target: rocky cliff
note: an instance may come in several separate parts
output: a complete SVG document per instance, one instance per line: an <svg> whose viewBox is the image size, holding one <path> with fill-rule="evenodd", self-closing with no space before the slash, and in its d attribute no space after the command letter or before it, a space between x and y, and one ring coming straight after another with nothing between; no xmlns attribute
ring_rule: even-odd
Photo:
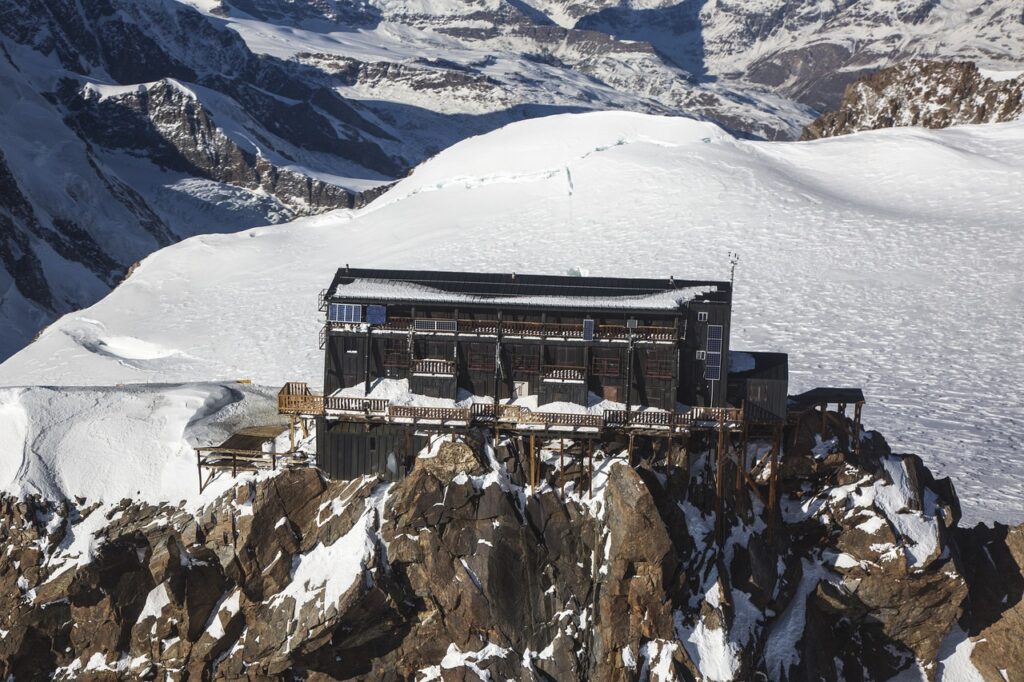
<svg viewBox="0 0 1024 682"><path fill-rule="evenodd" d="M717 524L711 456L700 440L669 449L663 442L638 442L631 467L618 443L604 443L596 458L591 490L583 460L570 457L564 493L556 483L559 455L547 451L542 469L546 482L533 492L522 487L524 461L516 442L446 443L421 456L413 473L396 485L368 478L349 482L325 480L315 469L299 469L239 482L236 489L202 510L131 503L95 507L82 501L2 500L0 530L6 550L0 558L0 674L18 679L119 678L219 679L616 680L885 680L914 665L933 680L956 646L988 681L1024 676L1021 644L1024 529L959 528L956 496L948 480L934 480L917 456L892 455L879 434L866 434L858 456L839 438L822 443L810 421L800 427L780 469L781 507L774 522L764 507L767 445L751 441L749 483L734 487L735 459L723 463L724 512Z"/></svg>
<svg viewBox="0 0 1024 682"><path fill-rule="evenodd" d="M992 123L1014 120L1024 117L1024 72L1003 79L987 77L973 62L958 62L911 60L861 78L848 86L838 109L823 114L805 128L802 136L803 140L834 136L865 130L903 126L921 126L931 128L942 128L957 124Z"/></svg>

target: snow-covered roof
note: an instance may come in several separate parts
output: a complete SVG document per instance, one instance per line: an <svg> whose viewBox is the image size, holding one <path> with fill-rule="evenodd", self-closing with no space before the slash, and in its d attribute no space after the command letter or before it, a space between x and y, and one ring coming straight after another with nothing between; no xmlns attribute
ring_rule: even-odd
<svg viewBox="0 0 1024 682"><path fill-rule="evenodd" d="M730 285L724 282L677 280L671 277L659 279L623 278L449 272L435 271L368 270L344 268L338 271L329 291L329 297L351 301L408 302L422 301L456 305L516 306L618 310L674 310L698 298L728 301Z"/></svg>

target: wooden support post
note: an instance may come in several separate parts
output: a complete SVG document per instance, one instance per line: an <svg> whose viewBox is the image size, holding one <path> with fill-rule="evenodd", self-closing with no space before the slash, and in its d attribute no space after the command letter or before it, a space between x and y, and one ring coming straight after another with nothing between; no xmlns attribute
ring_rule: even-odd
<svg viewBox="0 0 1024 682"><path fill-rule="evenodd" d="M859 456L861 449L861 411L863 403L858 401L855 406L855 421L853 438L854 448L854 453Z"/></svg>
<svg viewBox="0 0 1024 682"><path fill-rule="evenodd" d="M738 496L743 492L743 480L746 473L746 462L749 432L749 425L745 420L742 427L742 433L739 453L737 459L736 492ZM737 505L739 502L739 496L737 498Z"/></svg>
<svg viewBox="0 0 1024 682"><path fill-rule="evenodd" d="M588 440L588 499L592 499L593 495L593 489L592 485L593 481L593 440Z"/></svg>
<svg viewBox="0 0 1024 682"><path fill-rule="evenodd" d="M295 448L295 423L296 419L295 415L291 415L290 418L289 432L290 448L290 452L294 452Z"/></svg>
<svg viewBox="0 0 1024 682"><path fill-rule="evenodd" d="M665 460L666 472L671 473L673 463L672 460L672 439L671 435L666 435L665 439L666 441Z"/></svg>
<svg viewBox="0 0 1024 682"><path fill-rule="evenodd" d="M535 458L536 454L535 443L535 433L531 432L529 441L530 445L529 451L530 469L530 481L531 493L536 485L536 475L535 471L536 465Z"/></svg>
<svg viewBox="0 0 1024 682"><path fill-rule="evenodd" d="M237 478L237 455L232 451L232 476Z"/></svg>
<svg viewBox="0 0 1024 682"><path fill-rule="evenodd" d="M276 472L276 459L277 455L276 451L271 453L272 455L272 470Z"/></svg>
<svg viewBox="0 0 1024 682"><path fill-rule="evenodd" d="M202 471L202 467L201 452L197 450L196 452L197 460L197 465L199 480L199 492L202 493L203 489Z"/></svg>
<svg viewBox="0 0 1024 682"><path fill-rule="evenodd" d="M776 427L773 435L771 467L769 482L769 498L768 502L769 526L769 541L774 538L775 529L778 521L778 494L779 457L782 443L781 427Z"/></svg>
<svg viewBox="0 0 1024 682"><path fill-rule="evenodd" d="M725 444L725 417L723 411L719 416L715 490L716 488L716 538L720 548L724 540L724 496L723 483Z"/></svg>
<svg viewBox="0 0 1024 682"><path fill-rule="evenodd" d="M628 463L631 467L633 464L633 452L634 438L634 434L631 432L629 435L627 453L627 457Z"/></svg>
<svg viewBox="0 0 1024 682"><path fill-rule="evenodd" d="M822 403L820 407L821 411L821 428L820 432L823 441L825 439L827 424L826 425L827 409L827 403Z"/></svg>
<svg viewBox="0 0 1024 682"><path fill-rule="evenodd" d="M565 448L564 441L564 436L560 440L559 467L559 483L560 495L564 498L564 484L565 476L564 453Z"/></svg>
<svg viewBox="0 0 1024 682"><path fill-rule="evenodd" d="M309 435L309 428L307 423L307 419L304 417L300 417L300 423L303 435L303 439L308 439Z"/></svg>

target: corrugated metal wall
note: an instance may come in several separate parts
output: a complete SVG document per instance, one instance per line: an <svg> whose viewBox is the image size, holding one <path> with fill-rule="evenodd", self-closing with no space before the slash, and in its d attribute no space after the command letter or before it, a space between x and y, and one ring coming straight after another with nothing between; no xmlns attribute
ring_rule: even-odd
<svg viewBox="0 0 1024 682"><path fill-rule="evenodd" d="M390 481L400 481L406 474L407 467L412 465L416 453L426 445L426 437L416 435L408 427L387 425L375 425L367 429L366 425L343 422L328 422L321 417L317 422L317 465L332 479L349 480L367 474L378 474Z"/></svg>

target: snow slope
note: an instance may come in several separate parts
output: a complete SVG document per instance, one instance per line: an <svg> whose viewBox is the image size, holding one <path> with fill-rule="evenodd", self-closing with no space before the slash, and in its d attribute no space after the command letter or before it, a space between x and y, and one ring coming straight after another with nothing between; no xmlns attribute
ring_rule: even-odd
<svg viewBox="0 0 1024 682"><path fill-rule="evenodd" d="M885 130L808 143L772 143L737 140L709 123L622 113L602 113L529 120L458 144L429 161L371 206L236 234L199 236L153 254L111 295L85 311L65 316L0 368L0 385L96 386L141 382L189 383L247 378L267 387L298 379L317 384L322 373L316 296L340 265L506 270L563 273L574 267L593 274L726 277L728 250L739 250L732 346L790 352L792 393L820 385L862 385L869 398L865 424L882 431L898 451L918 451L938 475L953 475L968 521L1024 521L1024 360L1017 350L1024 345L1024 236L1024 123L932 130ZM23 399L0 411L3 427L37 421L44 407ZM0 457L11 458L9 432Z"/></svg>

